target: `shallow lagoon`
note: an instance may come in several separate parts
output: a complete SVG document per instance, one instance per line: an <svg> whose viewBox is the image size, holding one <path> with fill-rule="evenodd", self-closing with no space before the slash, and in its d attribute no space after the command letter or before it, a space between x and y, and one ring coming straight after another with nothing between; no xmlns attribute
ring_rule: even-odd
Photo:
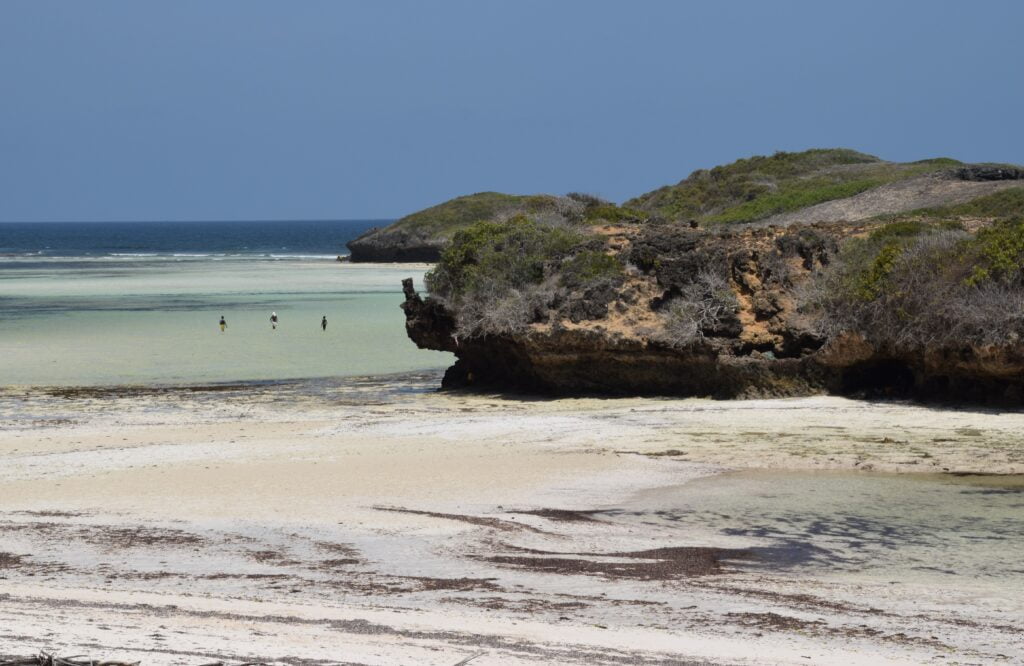
<svg viewBox="0 0 1024 666"><path fill-rule="evenodd" d="M316 377L373 375L444 367L452 362L447 354L417 349L406 337L403 324L401 278L412 276L420 286L426 266L358 265L334 262L328 258L208 257L106 257L91 259L11 260L0 263L0 304L6 314L0 322L0 384L9 385L183 384ZM281 320L277 330L270 330L269 315L275 310ZM221 314L228 320L227 330L222 335L217 325ZM328 316L329 328L321 332L319 324L322 315Z"/></svg>

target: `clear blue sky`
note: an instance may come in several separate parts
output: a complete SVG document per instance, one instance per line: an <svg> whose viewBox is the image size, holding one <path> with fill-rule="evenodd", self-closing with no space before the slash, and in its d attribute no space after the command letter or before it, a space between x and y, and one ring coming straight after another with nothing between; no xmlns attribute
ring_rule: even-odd
<svg viewBox="0 0 1024 666"><path fill-rule="evenodd" d="M752 154L830 146L848 146L899 161L943 155L968 160L1024 162L1024 57L1021 50L1024 1L865 1L692 2L565 0L366 1L144 0L105 1L0 0L0 220L282 219L395 217L463 193L492 190L521 193L587 191L618 201L685 177L689 172Z"/></svg>

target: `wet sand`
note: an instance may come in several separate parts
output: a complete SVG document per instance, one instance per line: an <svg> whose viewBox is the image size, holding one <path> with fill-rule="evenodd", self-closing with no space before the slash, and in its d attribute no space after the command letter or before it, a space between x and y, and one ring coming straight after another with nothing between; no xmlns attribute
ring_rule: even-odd
<svg viewBox="0 0 1024 666"><path fill-rule="evenodd" d="M476 654L471 664L572 664L1021 663L1024 572L1019 563L1024 464L1024 415L821 398L771 401L536 399L433 393L434 375L414 377L217 387L213 390L4 390L0 404L0 655L50 651L167 664L260 660L284 663L455 664Z"/></svg>

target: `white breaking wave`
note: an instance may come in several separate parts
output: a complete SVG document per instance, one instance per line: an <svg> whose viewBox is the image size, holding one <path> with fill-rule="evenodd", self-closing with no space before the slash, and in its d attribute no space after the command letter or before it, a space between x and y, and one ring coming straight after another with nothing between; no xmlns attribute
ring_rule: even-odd
<svg viewBox="0 0 1024 666"><path fill-rule="evenodd" d="M339 256L338 254L326 255L300 254L270 254L269 257L277 259L281 258L302 259L325 259L332 260Z"/></svg>

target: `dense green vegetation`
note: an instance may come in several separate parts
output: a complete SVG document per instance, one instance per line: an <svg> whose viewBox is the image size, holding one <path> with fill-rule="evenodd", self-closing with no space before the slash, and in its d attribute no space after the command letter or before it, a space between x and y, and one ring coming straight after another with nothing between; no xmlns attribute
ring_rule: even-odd
<svg viewBox="0 0 1024 666"><path fill-rule="evenodd" d="M518 289L540 282L544 277L544 265L564 254L582 242L581 234L566 229L541 225L521 215L502 223L483 221L456 232L451 243L442 253L440 263L426 275L428 289L433 293L448 298L457 298L477 290L486 285L499 284L504 287Z"/></svg>
<svg viewBox="0 0 1024 666"><path fill-rule="evenodd" d="M620 260L602 252L603 241L574 228L541 223L522 214L503 222L482 221L456 232L435 268L426 275L426 283L431 295L453 306L460 333L467 336L516 332L562 304L571 303L575 294L578 300L593 299L593 292L581 295L597 286L608 287L622 281L624 268Z"/></svg>
<svg viewBox="0 0 1024 666"><path fill-rule="evenodd" d="M612 223L624 222L629 223L639 223L645 221L648 215L641 211L623 206L622 207L609 203L604 203L600 205L587 207L584 212L583 218L586 222L591 223L609 222Z"/></svg>
<svg viewBox="0 0 1024 666"><path fill-rule="evenodd" d="M705 223L729 223L748 222L835 199L845 198L887 183L953 167L960 163L955 160L941 158L905 164L884 162L875 157L847 149L815 149L797 153L779 152L771 156L756 156L706 170L698 170L676 185L664 187L626 202L625 206L672 220L693 220Z"/></svg>

